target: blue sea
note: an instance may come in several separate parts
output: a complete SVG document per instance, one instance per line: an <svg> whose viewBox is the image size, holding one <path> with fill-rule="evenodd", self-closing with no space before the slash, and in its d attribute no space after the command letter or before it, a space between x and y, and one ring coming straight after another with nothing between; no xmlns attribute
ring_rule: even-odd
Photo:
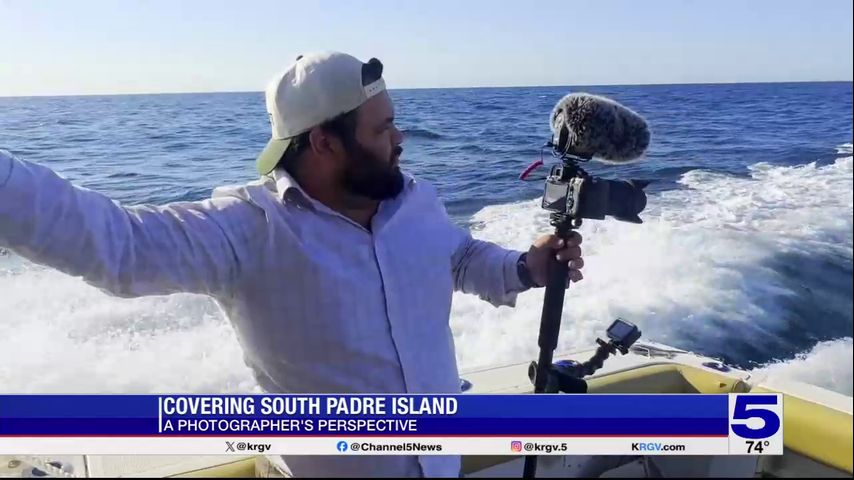
<svg viewBox="0 0 854 480"><path fill-rule="evenodd" d="M696 351L754 371L756 375L805 381L852 395L852 87L849 83L820 83L392 90L398 126L404 133L403 168L436 185L452 218L481 238L523 250L536 237L549 231L546 213L539 207L544 169L535 181L521 182L518 174L540 155L549 136L548 119L553 105L568 92L588 92L611 97L645 116L653 138L642 162L616 166L590 163L588 171L603 177L652 180L642 226L610 220L584 222L585 280L568 289L559 350L587 348L618 315L641 326L644 339ZM8 253L0 255L0 392L242 392L256 388L228 321L209 298L189 294L124 300L111 297L79 280ZM112 96L0 98L0 148L52 168L76 184L101 192L127 205L204 199L215 186L255 180L253 161L270 135L262 92ZM499 363L526 362L536 357L542 289L521 295L516 308L495 308L471 296L456 293L451 321L461 368L466 369Z"/></svg>

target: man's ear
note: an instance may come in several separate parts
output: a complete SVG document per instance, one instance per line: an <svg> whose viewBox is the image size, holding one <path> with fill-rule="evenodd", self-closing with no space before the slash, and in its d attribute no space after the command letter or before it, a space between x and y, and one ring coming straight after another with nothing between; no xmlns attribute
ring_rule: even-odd
<svg viewBox="0 0 854 480"><path fill-rule="evenodd" d="M339 138L334 135L332 135L320 127L315 127L310 131L309 136L311 148L315 155L326 156L344 152L344 148Z"/></svg>
<svg viewBox="0 0 854 480"><path fill-rule="evenodd" d="M320 127L316 127L311 129L309 134L310 146L311 149L315 155L324 156L332 153L331 137Z"/></svg>

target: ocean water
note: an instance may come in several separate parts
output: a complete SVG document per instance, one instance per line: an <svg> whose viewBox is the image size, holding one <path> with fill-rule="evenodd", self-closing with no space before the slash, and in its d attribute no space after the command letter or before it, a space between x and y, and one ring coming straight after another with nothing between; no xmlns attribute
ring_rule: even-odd
<svg viewBox="0 0 854 480"><path fill-rule="evenodd" d="M612 178L637 178L653 180L642 226L609 220L584 222L585 280L568 290L559 350L589 347L617 315L639 324L646 339L696 351L754 371L757 375L806 381L852 395L852 83L805 83L793 84L688 85L417 90L392 90L399 126L405 133L403 168L436 184L453 220L472 229L475 236L520 250L549 229L545 212L538 207L543 175L530 182L520 182L517 175L537 157L549 135L548 118L553 104L568 92L583 91L609 96L646 116L653 136L644 161L622 166L589 165L591 173ZM75 278L29 262L8 251L0 254L0 392L249 392L257 388L227 320L208 297L184 294L134 299L115 299ZM254 180L253 160L270 134L261 93L19 98L0 98L0 146L23 158L47 165L78 184L104 193L125 204L156 203L207 198L214 186ZM534 360L543 290L521 294L516 308L495 308L471 296L455 294L451 320L462 370L497 363Z"/></svg>

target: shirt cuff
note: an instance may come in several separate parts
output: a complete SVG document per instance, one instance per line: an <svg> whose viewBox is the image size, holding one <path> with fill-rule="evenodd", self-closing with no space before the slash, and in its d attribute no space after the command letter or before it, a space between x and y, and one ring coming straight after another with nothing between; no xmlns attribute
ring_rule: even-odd
<svg viewBox="0 0 854 480"><path fill-rule="evenodd" d="M0 188L6 185L11 177L12 170L13 166L13 161L11 156L8 152L0 150Z"/></svg>
<svg viewBox="0 0 854 480"><path fill-rule="evenodd" d="M528 289L519 277L517 264L521 256L524 252L512 251L505 257L504 272L505 283L508 293L516 293L526 291Z"/></svg>

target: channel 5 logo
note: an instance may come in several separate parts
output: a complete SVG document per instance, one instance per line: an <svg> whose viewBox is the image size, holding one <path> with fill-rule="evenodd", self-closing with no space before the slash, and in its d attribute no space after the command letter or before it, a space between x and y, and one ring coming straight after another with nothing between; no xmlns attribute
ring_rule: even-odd
<svg viewBox="0 0 854 480"><path fill-rule="evenodd" d="M784 446L783 431L783 395L767 393L755 394L738 394L729 396L729 448L730 454L782 455Z"/></svg>
<svg viewBox="0 0 854 480"><path fill-rule="evenodd" d="M730 416L729 420L731 432L739 437L752 440L769 438L775 436L782 428L782 394L741 394L730 398Z"/></svg>

